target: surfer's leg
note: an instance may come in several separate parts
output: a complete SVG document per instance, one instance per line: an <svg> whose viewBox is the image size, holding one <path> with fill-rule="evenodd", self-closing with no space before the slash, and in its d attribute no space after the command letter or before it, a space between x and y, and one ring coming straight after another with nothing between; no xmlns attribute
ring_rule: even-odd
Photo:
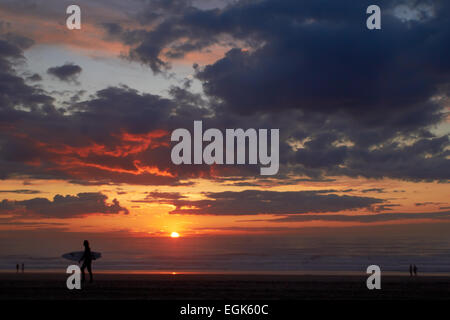
<svg viewBox="0 0 450 320"><path fill-rule="evenodd" d="M90 282L94 281L93 280L92 270L91 267L92 267L91 263L88 263L87 265L87 269L89 273L90 278Z"/></svg>
<svg viewBox="0 0 450 320"><path fill-rule="evenodd" d="M86 264L84 261L81 267L82 275L82 282L85 282L85 272Z"/></svg>

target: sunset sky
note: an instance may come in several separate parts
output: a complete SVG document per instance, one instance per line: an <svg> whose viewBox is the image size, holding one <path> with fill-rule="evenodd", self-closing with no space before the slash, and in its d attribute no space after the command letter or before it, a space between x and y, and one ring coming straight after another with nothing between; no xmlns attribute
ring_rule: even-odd
<svg viewBox="0 0 450 320"><path fill-rule="evenodd" d="M226 1L140 0L124 1L0 0L0 239L0 256L10 256L36 253L36 242L57 244L55 251L39 251L40 256L55 256L80 247L83 238L97 239L112 252L114 240L139 251L143 246L136 240L155 241L162 252L174 241L201 239L203 244L220 239L246 239L261 251L275 237L279 243L300 241L298 237L313 236L316 246L320 241L354 232L382 242L397 234L418 236L414 240L425 244L438 236L440 243L450 244L450 139L450 4L446 1L375 1L382 9L382 30L367 30L365 8L374 1L292 1L288 0ZM259 165L173 165L170 159L170 133L177 128L193 129L193 120L202 120L204 128L278 128L280 132L280 170L276 176L260 176ZM81 6L82 30L67 30L65 9L72 3ZM236 240L222 241L219 247L237 250ZM170 239L172 231L181 234L179 239Z"/></svg>

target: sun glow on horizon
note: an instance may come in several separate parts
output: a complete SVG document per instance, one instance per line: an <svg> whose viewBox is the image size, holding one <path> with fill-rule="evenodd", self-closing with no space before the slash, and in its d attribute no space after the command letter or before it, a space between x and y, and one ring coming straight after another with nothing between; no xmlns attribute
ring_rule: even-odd
<svg viewBox="0 0 450 320"><path fill-rule="evenodd" d="M176 232L172 232L170 236L172 238L179 238L180 236L180 234Z"/></svg>

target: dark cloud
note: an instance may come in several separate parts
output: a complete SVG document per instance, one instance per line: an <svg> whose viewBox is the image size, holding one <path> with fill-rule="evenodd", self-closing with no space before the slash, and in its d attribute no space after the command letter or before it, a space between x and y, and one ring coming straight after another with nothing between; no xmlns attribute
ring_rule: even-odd
<svg viewBox="0 0 450 320"><path fill-rule="evenodd" d="M62 81L71 82L76 82L77 78L82 71L81 67L72 63L67 63L61 66L57 66L48 68L47 73L57 78Z"/></svg>
<svg viewBox="0 0 450 320"><path fill-rule="evenodd" d="M28 38L14 33L8 32L4 34L3 35L3 36L7 41L16 46L22 50L25 50L29 48L35 43L34 40Z"/></svg>
<svg viewBox="0 0 450 320"><path fill-rule="evenodd" d="M10 57L17 58L22 57L22 52L21 48L17 46L12 43L2 39L0 39L0 55L2 58L6 57Z"/></svg>
<svg viewBox="0 0 450 320"><path fill-rule="evenodd" d="M418 5L416 1L381 1L380 5L383 9L383 29L379 32L370 32L364 26L364 11L370 3L366 1L355 2L348 0L337 3L310 1L266 0L255 2L240 1L221 9L204 10L190 6L183 2L173 2L156 21L153 13L148 19L149 24L159 21L151 31L141 32L137 44L130 52L131 58L147 64L156 72L166 69L172 58L180 58L189 52L201 50L213 44L221 42L224 34L242 42L253 50L232 49L220 60L203 68L198 68L197 76L202 82L206 93L223 101L223 107L240 114L248 114L262 112L279 112L284 109L298 109L308 112L319 112L325 114L344 112L366 124L385 122L384 112L389 112L391 124L399 127L429 124L439 121L440 106L429 102L431 96L437 93L441 86L449 81L449 68L438 59L429 59L446 56L449 51L448 5L443 1L435 1L426 4L433 7L435 14L419 22L407 23L393 13L396 6L403 3L415 10ZM116 24L107 28L112 33L123 33Z"/></svg>
<svg viewBox="0 0 450 320"><path fill-rule="evenodd" d="M417 181L447 181L450 177L450 142L447 134L439 135L431 131L445 116L442 102L448 97L450 66L445 58L449 50L448 5L441 1L434 2L434 15L419 21L405 22L390 13L398 2L383 2L383 30L369 33L364 26L365 3L351 1L327 2L326 11L322 1L266 1L239 2L220 9L203 10L182 2L159 3L153 17L146 16L147 11L141 10L140 21L143 25L150 24L152 28L127 29L115 21L102 23L108 36L132 45L131 58L148 64L157 72L169 66L170 60L223 41L224 35L234 47L221 59L206 66L195 66L196 78L202 82L207 97L189 91L189 85L171 88L166 97L140 92L125 86L105 88L88 97L78 92L60 108L49 93L28 84L14 72L13 60L23 59L23 50L33 43L10 33L0 40L0 179L20 176L25 178L62 179L84 185L124 183L151 185L187 185L190 178L223 179L238 186L268 186L300 183L298 175L307 176L310 181L326 181L339 176L402 179ZM170 159L170 131L176 128L192 128L193 120L202 120L205 127L226 128L280 128L280 174L272 179L260 178L256 167L246 166L174 166ZM70 67L59 75L65 79L77 76L82 68L71 64L54 69ZM431 99L439 94L443 100ZM415 2L406 2L413 7Z"/></svg>
<svg viewBox="0 0 450 320"><path fill-rule="evenodd" d="M0 190L0 193L9 193L26 194L37 194L42 192L38 190L22 189L17 189L15 190Z"/></svg>
<svg viewBox="0 0 450 320"><path fill-rule="evenodd" d="M12 110L5 112L3 136L4 140L0 141L2 166L0 170L4 177L16 174L37 178L50 178L63 179L82 184L124 183L154 185L169 185L186 184L190 178L202 177L211 179L226 178L228 183L231 176L247 179L251 177L257 178L254 182L235 181L239 185L293 184L305 181L290 177L293 173L306 175L316 182L330 181L325 175L340 176L388 177L417 180L444 180L450 177L447 155L448 137L423 137L411 145L401 145L396 142L385 143L375 148L371 145L339 145L338 143L363 132L356 126L352 129L344 126L335 128L316 119L299 119L292 115L271 117L253 115L241 117L231 114L218 113L212 115L209 109L197 106L198 97L179 88L170 99L154 95L140 93L128 87L111 87L99 91L87 99L72 103L69 108L70 113L52 108L36 108L31 112ZM282 164L280 174L272 179L261 179L255 167L247 166L223 166L219 168L207 166L174 166L170 159L170 132L176 128L192 128L193 120L204 119L204 127L229 128L247 128L250 122L254 128L281 128L280 157ZM310 139L299 149L292 149L288 139L305 139ZM29 105L36 104L36 95L33 87L23 86L30 92ZM6 127L14 125L22 134L17 135ZM298 130L298 123L305 125ZM302 135L299 130L310 132Z"/></svg>
<svg viewBox="0 0 450 320"><path fill-rule="evenodd" d="M371 211L379 213L387 211L392 211L394 207L398 207L401 205L397 204L393 204L389 203L390 204L381 204L375 205L371 207Z"/></svg>
<svg viewBox="0 0 450 320"><path fill-rule="evenodd" d="M122 34L123 30L122 26L120 24L112 22L104 22L106 23L102 23L101 25L106 31L108 35L114 37L114 36L118 36Z"/></svg>
<svg viewBox="0 0 450 320"><path fill-rule="evenodd" d="M415 203L415 206L423 206L432 205L439 206L445 204L445 203L438 202L434 202L426 201L428 202L423 202Z"/></svg>
<svg viewBox="0 0 450 320"><path fill-rule="evenodd" d="M177 208L169 213L174 214L224 215L226 215L288 214L308 213L317 212L334 212L367 208L375 204L384 202L384 200L375 198L351 196L346 195L342 196L330 193L336 190L302 191L293 191L283 192L251 190L246 190L239 192L210 192L203 194L208 198L204 200L178 200L168 199L168 203L175 205Z"/></svg>
<svg viewBox="0 0 450 320"><path fill-rule="evenodd" d="M386 193L385 189L383 188L370 188L368 189L364 189L360 191L363 193L375 192L378 193Z"/></svg>
<svg viewBox="0 0 450 320"><path fill-rule="evenodd" d="M450 211L439 212L410 213L387 213L356 215L294 215L270 220L272 222L296 222L319 221L353 222L368 223L382 222L402 220L420 220L424 219L441 220L446 220L450 219ZM262 221L262 220L250 220L253 221ZM269 220L263 220L268 222Z"/></svg>
<svg viewBox="0 0 450 320"><path fill-rule="evenodd" d="M0 121L7 126L18 119L20 111L15 110L15 107L20 107L27 110L43 109L48 110L52 109L53 98L47 95L40 89L26 84L24 79L17 75L14 70L15 64L24 60L23 49L30 45L33 41L19 36L15 37L9 33L7 34L0 34Z"/></svg>
<svg viewBox="0 0 450 320"><path fill-rule="evenodd" d="M42 81L42 77L38 74L36 73L31 75L27 77L26 76L26 80L33 81L33 82Z"/></svg>
<svg viewBox="0 0 450 320"><path fill-rule="evenodd" d="M37 222L27 221L19 221L15 219L17 218L12 217L10 218L0 218L0 225L13 226L18 227L33 228L38 229L52 227L61 227L66 225L65 223L55 222L47 222L41 221Z"/></svg>
<svg viewBox="0 0 450 320"><path fill-rule="evenodd" d="M445 120L444 105L432 97L447 96L450 79L450 66L441 61L450 51L448 4L444 1L434 1L419 5L416 1L383 1L379 4L383 9L383 29L379 32L368 31L364 25L364 12L370 2L341 1L337 3L310 1L275 1L267 0L257 2L237 2L222 9L204 10L184 5L182 10L171 9L147 21L157 25L151 31L125 30L116 25L107 27L110 33L122 35L126 39L133 38L137 44L130 52L130 58L148 64L156 73L169 67L171 58L179 58L192 51L199 51L215 43L221 43L225 34L238 41L230 44L237 46L211 65L195 67L197 79L201 81L205 92L214 101L213 106L218 117L230 119L230 112L245 118L243 122L282 128L283 144L282 157L292 172L320 179L325 175L345 175L353 177L386 177L411 180L448 180L450 176L448 153L449 136L436 136L429 129ZM428 6L434 13L407 21L393 12L399 4L408 5L413 12ZM309 138L302 148L292 150L286 143L286 139ZM265 114L271 114L273 121L269 122L264 119ZM134 38L129 36L133 32L140 35Z"/></svg>
<svg viewBox="0 0 450 320"><path fill-rule="evenodd" d="M148 192L144 200L143 199L144 202L153 201L160 201L175 200L184 199L187 197L178 192L164 192L154 191L152 192ZM141 202L138 200L134 202Z"/></svg>
<svg viewBox="0 0 450 320"><path fill-rule="evenodd" d="M214 181L226 184L226 185L242 187L271 187L277 185L281 186L286 185L296 185L300 183L315 183L332 182L336 179L328 179L324 178L320 179L302 178L291 177L283 175L278 175L273 178L260 178L249 180L244 176L240 178L226 177L218 177L214 178ZM352 189L347 191L353 191ZM345 192L343 191L337 191L340 192Z"/></svg>
<svg viewBox="0 0 450 320"><path fill-rule="evenodd" d="M70 218L83 216L91 214L128 214L128 209L121 207L117 200L113 199L112 204L106 203L107 197L101 193L90 193L80 193L75 196L67 195L55 195L52 201L45 198L36 198L18 201L4 200L0 202L0 213L9 214L13 213L18 214L22 217L31 216L36 216L44 218Z"/></svg>
<svg viewBox="0 0 450 320"><path fill-rule="evenodd" d="M4 163L0 168L1 176L5 178L18 174L24 176L42 179L61 179L84 185L93 185L117 183L152 185L192 185L189 179L201 176L207 178L211 176L214 168L206 165L198 166L177 166L172 163L170 157L170 132L178 127L191 127L194 119L201 119L210 113L207 109L196 106L190 99L194 99L196 95L184 95L170 99L150 94L143 94L125 86L107 88L99 91L85 100L73 103L67 109L55 109L50 113L37 109L32 112L14 111L16 118L8 122L8 126L19 126L22 133L18 135L5 128L2 132L4 140L0 145L2 151L0 159ZM239 169L230 168L231 172L239 173Z"/></svg>

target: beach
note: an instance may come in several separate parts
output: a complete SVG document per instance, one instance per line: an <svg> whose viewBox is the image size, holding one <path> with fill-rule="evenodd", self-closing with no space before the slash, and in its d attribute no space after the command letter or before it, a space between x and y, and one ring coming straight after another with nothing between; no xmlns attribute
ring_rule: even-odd
<svg viewBox="0 0 450 320"><path fill-rule="evenodd" d="M450 299L450 276L382 276L381 285L381 290L368 290L366 286L367 275L290 275L204 274L96 274L94 283L84 283L81 290L69 290L66 286L67 275L63 273L0 273L0 300L154 300L407 300Z"/></svg>

